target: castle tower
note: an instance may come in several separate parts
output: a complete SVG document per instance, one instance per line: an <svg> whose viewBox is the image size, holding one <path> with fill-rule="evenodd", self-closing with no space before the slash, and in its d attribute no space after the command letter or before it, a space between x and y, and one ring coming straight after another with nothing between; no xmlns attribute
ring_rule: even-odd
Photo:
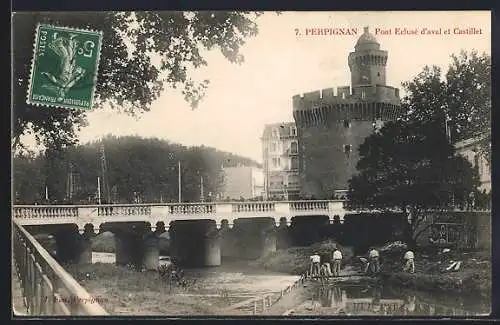
<svg viewBox="0 0 500 325"><path fill-rule="evenodd" d="M358 40L355 47L355 51L350 53L348 58L348 62L351 73L351 85L353 89L376 85L386 85L386 65L388 57L387 51L380 50L380 45L372 34L369 33L368 27L364 27L364 32Z"/></svg>
<svg viewBox="0 0 500 325"><path fill-rule="evenodd" d="M354 52L349 53L348 63L351 73L351 86L342 86L335 89L329 88L293 96L293 113L296 124L299 143L301 196L322 199L334 198L336 193L344 193L348 188L348 181L356 171L356 164L359 159L358 146L370 135L386 121L395 120L401 113L399 89L386 85L386 65L389 53L380 49L380 45L366 26L364 32L357 41Z"/></svg>

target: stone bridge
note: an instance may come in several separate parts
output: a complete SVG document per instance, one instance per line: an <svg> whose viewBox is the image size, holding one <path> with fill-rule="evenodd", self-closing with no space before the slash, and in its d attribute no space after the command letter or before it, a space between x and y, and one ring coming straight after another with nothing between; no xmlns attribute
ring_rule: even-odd
<svg viewBox="0 0 500 325"><path fill-rule="evenodd" d="M345 215L344 202L340 200L322 201L309 201L221 202L170 204L86 205L55 205L51 206L39 205L17 205L12 207L13 219L33 234L41 233L52 234L56 242L57 259L62 262L76 262L87 263L91 262L92 251L90 238L108 230L115 235L116 264L132 264L149 269L157 269L159 253L159 236L167 230L170 235L170 254L183 264L191 264L199 266L220 266L222 256L254 259L276 250L278 229L291 225L293 218L309 217L321 227L328 220L332 223L342 223ZM318 219L312 216L323 216Z"/></svg>
<svg viewBox="0 0 500 325"><path fill-rule="evenodd" d="M228 227L232 227L234 220L241 218L273 218L276 225L284 221L289 225L293 216L308 216L327 215L332 222L337 215L342 221L346 212L344 208L344 201L339 200L325 201L279 201L245 202L200 203L148 204L104 205L13 205L13 216L19 224L25 226L37 225L76 224L80 231L84 231L86 225L91 225L98 230L103 223L138 222L149 222L154 230L160 221L168 231L171 222L179 220L214 220L218 229L222 226L223 220L227 220Z"/></svg>

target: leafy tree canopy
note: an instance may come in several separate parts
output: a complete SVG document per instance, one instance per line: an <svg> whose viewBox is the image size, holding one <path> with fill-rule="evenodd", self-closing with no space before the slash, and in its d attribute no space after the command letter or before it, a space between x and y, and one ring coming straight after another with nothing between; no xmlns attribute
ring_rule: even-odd
<svg viewBox="0 0 500 325"><path fill-rule="evenodd" d="M471 138L480 137L482 140L480 144L480 152L491 166L491 57L484 53L480 55L475 51L468 52L463 51L458 55L451 55L452 61L444 77L440 68L435 66L431 67L425 67L422 72L412 80L402 84L408 94L401 102L408 113L404 118L408 121L417 121L430 122L438 120L442 123L438 126L444 129L446 119L450 137L453 143Z"/></svg>
<svg viewBox="0 0 500 325"><path fill-rule="evenodd" d="M471 191L475 190L479 184L479 174L466 159L461 156L454 154L454 148L447 140L445 133L433 123L399 121L397 122L388 122L379 132L372 135L359 147L360 159L357 165L359 173L350 180L348 195L348 204L350 208L361 208L385 210L398 209L407 213L411 219L410 227L415 238L426 212L430 209L447 209L455 203L467 201Z"/></svg>
<svg viewBox="0 0 500 325"><path fill-rule="evenodd" d="M13 165L14 187L17 203L31 204L44 201L45 186L47 186L50 200L61 204L69 199L69 190L72 189L71 203L82 203L95 202L97 187L97 177L101 177L102 200L117 203L134 203L135 195L143 202L176 202L178 198L178 161L181 161L182 187L182 201L187 202L198 202L200 198L200 176L204 181L204 195L207 200L212 193L211 200L221 200L217 195L223 192L221 167L233 167L238 165L259 166L254 160L207 147L188 147L158 139L147 139L134 136L120 137L108 136L103 139L105 150L106 172L103 176L100 150L101 142L94 142L66 148L62 150L46 150L43 154L35 155L29 153L15 156ZM73 176L70 184L70 170Z"/></svg>
<svg viewBox="0 0 500 325"><path fill-rule="evenodd" d="M27 13L16 13L13 17L13 76L14 80L13 117L13 148L20 146L19 137L26 133L33 133L39 143L57 148L76 143L76 131L85 125L85 112L73 109L57 109L27 105L26 101L35 30L38 23L50 23L56 25L98 30L103 31L103 42L96 89L96 102L97 107L107 104L127 113L134 114L147 111L152 103L158 98L165 86L180 89L191 106L195 108L203 96L209 80L198 82L189 77L189 68L198 68L208 64L203 56L203 50L219 49L230 62L239 63L244 61L240 49L246 38L256 35L258 30L255 20L262 12L168 12L103 12L57 13L49 12ZM152 61L155 55L162 60L158 66Z"/></svg>

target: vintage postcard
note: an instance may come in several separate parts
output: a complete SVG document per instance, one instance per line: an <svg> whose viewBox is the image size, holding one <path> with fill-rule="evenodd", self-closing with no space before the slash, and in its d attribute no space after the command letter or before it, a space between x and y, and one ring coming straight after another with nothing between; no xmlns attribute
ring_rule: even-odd
<svg viewBox="0 0 500 325"><path fill-rule="evenodd" d="M18 12L12 18L13 51L12 214L12 307L14 316L90 315L127 316L328 316L335 318L366 316L473 317L491 314L491 11L389 12L308 12L140 11L134 12Z"/></svg>

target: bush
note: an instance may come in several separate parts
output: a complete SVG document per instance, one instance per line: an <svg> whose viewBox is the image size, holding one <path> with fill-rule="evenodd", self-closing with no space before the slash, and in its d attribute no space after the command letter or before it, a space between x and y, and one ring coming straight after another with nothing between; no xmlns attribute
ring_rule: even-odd
<svg viewBox="0 0 500 325"><path fill-rule="evenodd" d="M307 247L294 247L277 251L267 255L251 263L254 264L265 269L273 271L297 275L302 275L309 269L310 257L315 251L321 256L332 256L335 246L342 251L344 261L350 260L353 256L353 250L349 247L343 247L330 239Z"/></svg>
<svg viewBox="0 0 500 325"><path fill-rule="evenodd" d="M110 232L105 232L93 238L92 239L92 251L99 252L111 253L115 253L116 252L115 241L115 235Z"/></svg>

